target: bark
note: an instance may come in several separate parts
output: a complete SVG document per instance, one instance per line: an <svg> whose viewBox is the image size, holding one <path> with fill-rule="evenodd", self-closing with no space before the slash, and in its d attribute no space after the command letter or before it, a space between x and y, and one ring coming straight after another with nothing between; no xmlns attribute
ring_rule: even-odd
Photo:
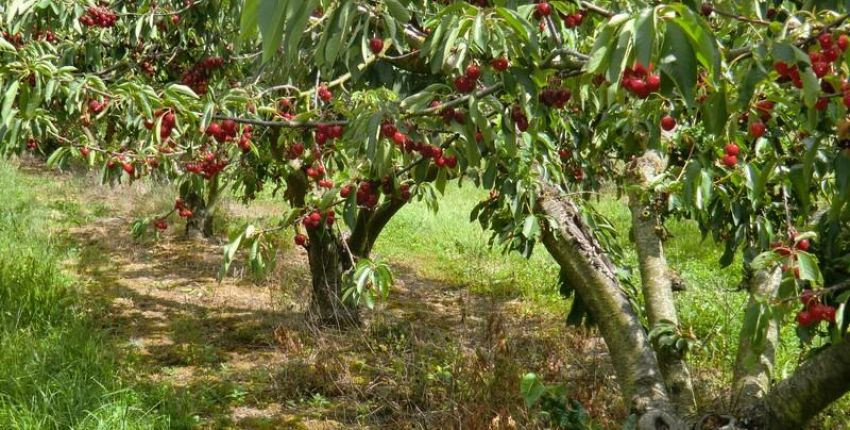
<svg viewBox="0 0 850 430"><path fill-rule="evenodd" d="M345 285L344 273L351 268L351 259L337 234L331 229L309 229L308 257L312 281L312 290L311 311L322 323L340 326L351 326L359 323L359 317L356 307L341 300Z"/></svg>
<svg viewBox="0 0 850 430"><path fill-rule="evenodd" d="M775 318L771 318L768 324L767 331L763 348L757 348L752 342L752 333L741 332L734 371L733 396L733 401L737 409L744 408L748 404L762 398L768 392L775 359L775 350L779 340L778 325ZM778 267L772 270L756 272L748 283L750 297L747 306L747 312L755 312L760 305L759 299L773 297L777 292L781 278L781 272Z"/></svg>
<svg viewBox="0 0 850 430"><path fill-rule="evenodd" d="M547 249L571 280L576 292L587 305L607 345L629 411L639 417L638 429L651 429L662 428L677 429L683 426L674 413L657 361L646 334L624 291L620 288L615 269L596 240L583 224L578 208L568 197L559 194L557 190L549 188L542 193L537 206L538 213L548 218L550 222L544 223L543 242Z"/></svg>
<svg viewBox="0 0 850 430"><path fill-rule="evenodd" d="M778 383L759 401L749 407L743 414L742 422L750 429L792 430L804 428L806 423L825 408L850 390L850 337L846 337L842 342L829 347L799 367L792 376Z"/></svg>
<svg viewBox="0 0 850 430"><path fill-rule="evenodd" d="M647 205L642 197L648 191L647 184L664 169L664 163L661 157L653 151L649 151L633 163L634 184L644 192L632 191L629 195L629 206L631 211L635 245L638 256L643 293L650 329L666 322L677 327L679 323L673 293L669 269L664 255L662 241L657 229L662 224L656 211ZM696 413L696 402L689 370L682 354L668 348L658 348L656 352L659 366L671 398L675 404L677 412L682 415L691 415Z"/></svg>
<svg viewBox="0 0 850 430"><path fill-rule="evenodd" d="M209 181L206 196L194 190L188 190L183 197L188 207L192 211L193 216L187 219L185 235L190 238L197 238L199 235L206 239L214 237L214 221L216 210L220 195L220 186L218 176Z"/></svg>

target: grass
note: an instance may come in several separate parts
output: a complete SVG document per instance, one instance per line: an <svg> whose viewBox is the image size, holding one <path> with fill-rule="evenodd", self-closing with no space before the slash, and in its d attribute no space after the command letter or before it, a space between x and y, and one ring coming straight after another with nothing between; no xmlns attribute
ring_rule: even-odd
<svg viewBox="0 0 850 430"><path fill-rule="evenodd" d="M62 271L62 263L72 251L61 238L51 233L59 222L80 223L86 216L78 204L61 199L65 192L47 180L20 174L13 166L0 162L0 257L0 386L0 429L151 429L169 427L171 418L156 411L155 398L150 392L138 392L116 378L122 366L116 360L115 350L90 317L97 304L84 300L78 279ZM36 192L51 193L58 198L50 204L36 197Z"/></svg>

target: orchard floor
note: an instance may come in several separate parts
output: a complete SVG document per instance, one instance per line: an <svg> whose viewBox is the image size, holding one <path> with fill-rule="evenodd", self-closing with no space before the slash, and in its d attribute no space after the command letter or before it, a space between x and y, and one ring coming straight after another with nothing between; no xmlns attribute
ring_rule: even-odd
<svg viewBox="0 0 850 430"><path fill-rule="evenodd" d="M364 324L352 330L313 326L304 309L310 292L305 252L290 246L292 232L281 232L277 266L265 280L252 279L238 258L230 276L218 281L224 237L248 222L269 225L282 210L269 196L246 207L229 202L223 206L218 240L193 241L182 238L182 225L174 225L158 240L133 241L128 227L134 218L159 213L173 204L174 190L137 183L131 186L100 187L93 177L52 172L32 162L21 167L25 175L50 184L50 190L32 190L53 209L55 233L77 248L66 267L85 288L96 324L116 345L123 384L141 392L156 393L153 409L170 420L170 428L233 429L544 429L537 410L525 407L519 385L521 375L532 371L548 384L565 384L567 394L587 408L595 428L621 428L624 415L604 343L591 331L564 326L567 303L556 293L554 264L539 249L530 260L488 248L487 234L468 222L468 209L480 197L475 190L451 188L437 216L413 204L391 221L375 248L377 256L391 262L397 282L387 302L363 312ZM715 269L719 250L701 244L692 226L671 222L670 259L690 288L677 296L683 325L700 341L691 359L699 398L715 398L728 383L728 369L734 354L744 295L733 290L738 271ZM847 397L811 428L848 428ZM798 352L792 335L785 333L787 347L780 349L777 369L793 370ZM622 230L629 220L614 199L597 205ZM624 238L627 260L635 260Z"/></svg>
<svg viewBox="0 0 850 430"><path fill-rule="evenodd" d="M51 177L69 191L56 206L75 205L101 214L67 231L80 249L70 268L87 281L88 293L107 304L96 318L120 347L121 362L127 365L120 376L131 385L167 385L171 398L162 399L165 407L192 418L175 417L175 427L262 429L439 428L533 428L537 427L522 401L518 377L533 371L552 384L566 381L571 395L587 408L596 424L606 427L623 419L603 341L582 331L564 327L562 316L554 313L531 313L521 299L471 293L468 289L418 276L403 260L394 265L397 281L388 301L372 311L364 311L365 322L361 328L342 330L311 325L302 308L308 297L309 283L305 252L291 247L281 253L275 273L261 282L231 277L217 282L223 240L193 241L184 239L175 225L158 241L137 242L130 237L129 223L161 197L143 184L109 189L95 186L94 179L81 179L30 167L29 174ZM254 215L269 209L261 203L246 210ZM233 216L245 216L245 208L230 207Z"/></svg>

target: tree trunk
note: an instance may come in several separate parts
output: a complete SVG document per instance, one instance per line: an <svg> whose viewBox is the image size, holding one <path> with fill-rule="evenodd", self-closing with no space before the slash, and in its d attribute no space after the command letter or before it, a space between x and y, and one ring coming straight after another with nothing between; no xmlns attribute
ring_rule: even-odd
<svg viewBox="0 0 850 430"><path fill-rule="evenodd" d="M775 349L779 341L778 325L775 318L770 318L763 347L758 349L752 343L752 333L741 332L734 371L733 400L736 409L740 409L761 398L768 392L773 371L775 355ZM749 281L749 298L746 313L758 312L762 299L774 297L781 281L781 271L778 267L768 271L758 271Z"/></svg>
<svg viewBox="0 0 850 430"><path fill-rule="evenodd" d="M636 185L642 188L644 192L633 191L629 193L629 205L631 212L635 245L638 256L642 287L650 329L654 328L665 322L677 327L679 325L669 270L663 250L662 240L657 229L661 226L660 218L644 197L650 191L646 188L648 183L664 169L663 159L651 150L634 162L632 171ZM666 386L679 414L684 415L696 414L696 404L691 377L682 353L668 348L656 348L660 369L666 382Z"/></svg>
<svg viewBox="0 0 850 430"><path fill-rule="evenodd" d="M792 376L778 383L759 401L748 407L743 414L743 422L749 429L792 430L804 428L806 423L825 408L850 390L850 337L845 337L842 342L829 347L799 367Z"/></svg>
<svg viewBox="0 0 850 430"><path fill-rule="evenodd" d="M644 330L625 293L620 287L615 270L596 240L583 224L578 207L567 197L559 194L558 190L549 187L543 191L537 206L538 213L548 218L554 223L543 223L543 242L547 249L571 280L576 292L587 305L607 345L629 411L639 417L638 428L642 430L659 428L678 429L684 426L675 415L654 354Z"/></svg>
<svg viewBox="0 0 850 430"><path fill-rule="evenodd" d="M329 228L309 229L308 257L312 281L312 289L311 310L320 322L341 327L359 324L359 316L355 306L342 300L342 296L345 286L345 272L351 268L351 257L347 252L344 245L334 230Z"/></svg>
<svg viewBox="0 0 850 430"><path fill-rule="evenodd" d="M187 190L183 198L189 208L192 212L194 216L187 218L185 235L190 238L197 238L201 236L206 239L214 237L214 221L216 209L220 195L219 180L217 176L209 181L206 196L192 189Z"/></svg>

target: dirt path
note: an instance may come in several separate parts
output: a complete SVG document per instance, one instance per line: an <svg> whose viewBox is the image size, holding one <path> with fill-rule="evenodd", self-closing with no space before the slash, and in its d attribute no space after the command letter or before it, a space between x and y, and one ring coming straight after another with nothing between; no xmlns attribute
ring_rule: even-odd
<svg viewBox="0 0 850 430"><path fill-rule="evenodd" d="M532 370L551 382L566 382L568 389L602 425L622 419L603 345L598 339L566 328L557 316L525 315L518 301L497 301L420 278L406 268L396 267L398 281L388 303L368 313L362 328L342 332L310 325L301 310L308 297L308 275L304 252L293 250L280 255L277 272L259 285L247 279L215 280L221 259L221 245L183 240L172 230L160 241L145 244L132 241L128 227L137 206L151 199L152 190L129 188L113 194L92 189L79 193L80 205L107 205L113 211L69 232L82 246L76 269L92 281L91 291L108 302L108 314L102 316L103 324L125 348L125 360L132 365L128 377L139 383L164 384L190 413L197 416L200 428L294 429L381 428L532 428L520 395L519 376Z"/></svg>

